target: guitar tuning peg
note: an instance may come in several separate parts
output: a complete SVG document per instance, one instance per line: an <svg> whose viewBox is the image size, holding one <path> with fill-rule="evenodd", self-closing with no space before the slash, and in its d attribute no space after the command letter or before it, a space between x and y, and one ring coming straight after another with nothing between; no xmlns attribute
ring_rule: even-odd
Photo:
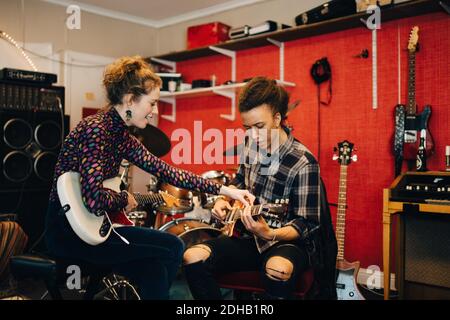
<svg viewBox="0 0 450 320"><path fill-rule="evenodd" d="M358 159L357 155L352 155L351 160L352 158L352 161L356 162Z"/></svg>
<svg viewBox="0 0 450 320"><path fill-rule="evenodd" d="M338 158L338 157L335 153L332 158L332 160L337 160Z"/></svg>
<svg viewBox="0 0 450 320"><path fill-rule="evenodd" d="M276 199L275 202L275 204L279 204L280 200L279 202L279 199Z"/></svg>
<svg viewBox="0 0 450 320"><path fill-rule="evenodd" d="M283 199L281 199L280 204L284 204L285 202L285 200Z"/></svg>
<svg viewBox="0 0 450 320"><path fill-rule="evenodd" d="M285 199L285 204L289 204L289 199Z"/></svg>

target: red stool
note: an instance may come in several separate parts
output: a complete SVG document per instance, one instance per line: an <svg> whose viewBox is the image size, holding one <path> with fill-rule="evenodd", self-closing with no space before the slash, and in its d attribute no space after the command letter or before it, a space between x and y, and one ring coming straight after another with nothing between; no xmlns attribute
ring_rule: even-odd
<svg viewBox="0 0 450 320"><path fill-rule="evenodd" d="M244 272L239 272L229 273L221 275L217 275L216 279L218 282L220 287L225 288L241 291L260 293L264 293L264 288L262 283L261 278L260 272L256 271L246 271ZM313 268L310 268L300 274L297 283L297 287L294 293L295 296L301 299L305 299L305 298L312 290L314 282L314 272Z"/></svg>

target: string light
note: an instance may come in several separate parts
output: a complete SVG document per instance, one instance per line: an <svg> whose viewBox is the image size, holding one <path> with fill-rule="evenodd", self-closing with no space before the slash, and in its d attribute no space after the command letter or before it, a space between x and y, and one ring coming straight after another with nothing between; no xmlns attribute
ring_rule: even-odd
<svg viewBox="0 0 450 320"><path fill-rule="evenodd" d="M19 45L10 35L3 31L0 31L0 35L1 37L9 42L17 48L17 49L22 55L32 68L34 71L38 71L38 70L33 62L30 58L25 52Z"/></svg>

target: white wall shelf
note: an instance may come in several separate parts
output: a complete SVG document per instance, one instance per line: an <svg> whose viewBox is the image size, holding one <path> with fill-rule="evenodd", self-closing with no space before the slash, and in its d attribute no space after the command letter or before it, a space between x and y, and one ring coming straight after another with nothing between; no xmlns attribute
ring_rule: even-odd
<svg viewBox="0 0 450 320"><path fill-rule="evenodd" d="M160 101L168 103L172 105L172 111L171 115L160 115L164 119L174 122L176 121L176 103L177 99L198 97L218 95L226 97L231 100L231 110L230 114L221 114L220 117L232 121L236 120L236 92L247 83L235 83L233 84L216 86L212 87L202 88L197 88L189 90L183 91L171 92L165 91L161 91L160 96ZM287 87L295 87L295 83L285 81L277 80L277 84Z"/></svg>
<svg viewBox="0 0 450 320"><path fill-rule="evenodd" d="M286 42L349 29L364 26L359 19L366 19L371 15L365 12L361 12L355 14L328 20L294 27L235 40L230 40L226 42L215 45L214 47L228 50L237 51L266 46L268 45L268 39L274 40L280 42ZM413 0L381 8L381 23L393 20L422 15L435 12L446 11L449 5L449 0ZM217 51L212 50L210 46L206 46L189 50L177 51L159 55L146 59L158 62L153 58L174 62L178 62L210 56L217 55Z"/></svg>
<svg viewBox="0 0 450 320"><path fill-rule="evenodd" d="M284 61L285 48L284 43L290 41L363 26L360 19L367 19L369 13L361 12L353 15L332 19L325 21L299 26L236 40L232 40L212 46L207 46L190 50L178 51L147 58L147 61L165 65L170 67L176 73L176 63L178 62L201 58L221 54L226 55L232 59L232 68L231 72L232 80L236 82L236 52L239 51L266 46L270 43L279 47L279 78L278 82L283 85L293 87L294 83L284 81L285 73L285 59ZM218 86L207 88L201 88L180 92L161 92L161 101L165 101L172 104L172 115L161 115L162 118L175 122L176 116L176 98L192 97L216 94L227 97L231 99L231 113L227 115L221 115L221 117L234 122L236 111L235 94L237 89L245 85L245 83L237 83L225 86ZM426 14L445 10L448 14L449 0L413 0L395 5L382 8L381 22L385 22L398 19Z"/></svg>
<svg viewBox="0 0 450 320"><path fill-rule="evenodd" d="M198 88L182 91L171 92L165 91L161 91L160 98L180 98L195 97L212 95L218 90L233 90L235 93L239 88L243 87L247 83L234 83L236 84L223 85L211 87L202 88ZM295 87L295 83L285 81L277 80L277 84L288 87Z"/></svg>
<svg viewBox="0 0 450 320"><path fill-rule="evenodd" d="M245 85L245 83L236 83L236 62L237 58L236 54L236 50L227 49L216 46L210 46L207 48L213 52L227 56L231 59L231 78L232 84L216 86L205 88L199 88L177 92L161 92L160 99L164 102L168 103L172 105L172 113L169 115L161 115L162 118L172 122L176 122L176 102L177 98L182 98L195 97L209 95L218 95L230 99L230 107L231 109L229 114L220 114L221 118L231 121L235 121L236 117L236 91ZM267 38L265 40L279 48L279 80L277 80L278 84L290 87L295 87L294 83L285 81L285 61L284 57L285 53L285 46L283 42L271 38ZM158 57L151 57L150 61L169 66L174 73L177 69L177 60ZM188 57L193 58L189 54Z"/></svg>

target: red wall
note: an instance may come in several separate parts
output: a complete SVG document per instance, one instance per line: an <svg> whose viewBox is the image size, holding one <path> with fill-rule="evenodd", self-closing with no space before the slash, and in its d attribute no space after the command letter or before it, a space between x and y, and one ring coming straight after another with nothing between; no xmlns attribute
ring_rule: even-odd
<svg viewBox="0 0 450 320"><path fill-rule="evenodd" d="M394 128L393 110L397 102L398 89L397 82L397 38L400 31L402 75L401 88L402 103L406 103L407 85L407 56L406 47L411 27L419 25L419 40L421 47L416 59L416 96L420 111L424 104L432 104L430 126L436 147L435 155L429 159L429 169L442 170L444 166L444 147L450 144L449 116L450 112L450 62L449 58L450 40L450 19L444 12L384 23L378 33L378 85L379 105L377 110L372 110L371 77L371 59L360 59L353 57L366 48L371 52L371 32L363 27L285 43L285 79L296 83L296 88L290 89L292 100L300 99L301 103L290 116L289 121L294 127L294 136L310 148L319 158L322 176L327 186L330 202L337 202L339 165L331 159L336 142L347 139L355 144L359 160L348 168L348 199L346 245L346 258L351 261L360 260L363 268L374 264L382 266L382 190L390 185L393 179L393 160L391 139ZM160 118L160 127L170 136L175 128L186 128L192 132L194 120L202 120L203 130L216 127L223 131L227 128L237 128L241 126L239 117L233 122L220 118L219 113L230 113L229 101L221 96L179 99L177 103L177 120L175 124ZM271 45L265 47L237 52L237 81L258 75L278 78L278 48ZM183 74L186 83L199 78L209 78L214 73L219 84L231 78L230 58L222 56L214 56L178 63L177 70ZM323 56L329 57L333 73L333 99L331 105L318 108L316 87L309 74L312 63ZM225 169L227 165L180 165L180 167L199 173L215 169ZM170 106L161 103L160 114L170 113ZM163 159L171 163L170 154ZM318 127L318 116L320 112L320 127ZM322 94L326 91L323 85Z"/></svg>

